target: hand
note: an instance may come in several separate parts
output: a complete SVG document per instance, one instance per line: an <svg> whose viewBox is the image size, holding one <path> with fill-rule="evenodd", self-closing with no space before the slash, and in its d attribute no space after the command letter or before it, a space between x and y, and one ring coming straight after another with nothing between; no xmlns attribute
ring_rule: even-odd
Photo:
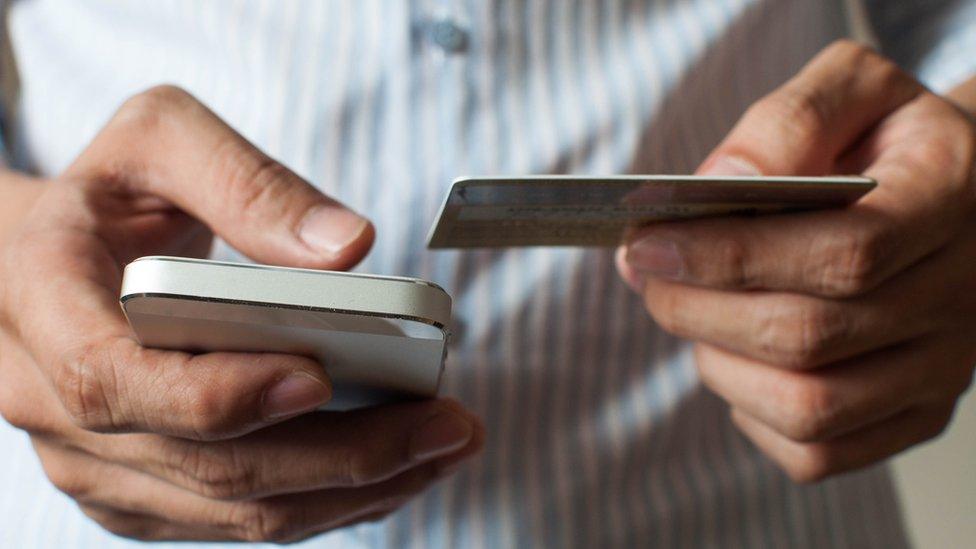
<svg viewBox="0 0 976 549"><path fill-rule="evenodd" d="M699 173L733 175L811 175L862 173L879 181L879 187L847 209L751 218L721 218L657 224L641 230L618 254L618 266L624 278L642 294L649 313L670 333L693 340L701 381L730 404L733 422L796 481L812 481L870 464L940 434L949 422L957 400L970 384L976 362L976 124L962 110L931 92L879 55L851 42L840 42L826 49L794 79L752 107L702 167Z"/></svg>
<svg viewBox="0 0 976 549"><path fill-rule="evenodd" d="M446 401L411 402L353 412L306 414L330 399L330 384L321 366L309 358L273 354L215 353L197 355L141 348L132 337L117 305L122 266L136 257L149 254L204 255L211 244L211 229L255 260L301 267L343 269L356 263L370 247L374 232L369 222L329 198L257 150L184 91L162 86L130 99L59 180L52 182L0 256L0 411L10 423L27 431L52 483L79 502L82 510L114 533L146 539L227 539L289 541L391 512L480 448L482 437L480 423L457 403Z"/></svg>

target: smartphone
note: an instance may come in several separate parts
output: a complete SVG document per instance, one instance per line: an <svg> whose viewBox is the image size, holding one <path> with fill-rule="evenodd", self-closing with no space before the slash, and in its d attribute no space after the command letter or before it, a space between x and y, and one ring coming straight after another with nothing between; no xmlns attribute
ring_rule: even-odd
<svg viewBox="0 0 976 549"><path fill-rule="evenodd" d="M420 279L223 262L175 257L154 256L137 259L125 267L120 297L121 308L139 342L146 347L201 353L218 351L290 353L318 359L333 382L333 399L324 409L339 410L355 408L403 398L429 398L437 395L442 376L448 343L452 301L448 293L436 284Z"/></svg>

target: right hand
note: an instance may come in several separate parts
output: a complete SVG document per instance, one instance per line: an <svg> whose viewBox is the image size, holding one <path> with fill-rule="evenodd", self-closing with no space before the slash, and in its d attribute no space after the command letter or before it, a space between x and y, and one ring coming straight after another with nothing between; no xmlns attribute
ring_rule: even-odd
<svg viewBox="0 0 976 549"><path fill-rule="evenodd" d="M184 91L160 86L130 99L67 171L49 185L17 232L0 251L0 412L11 424L28 432L49 479L104 527L120 535L148 539L291 541L389 513L480 449L484 432L478 420L455 402L444 400L402 403L343 413L307 413L330 399L330 383L321 366L309 358L279 354L217 353L200 354L144 349L134 340L117 304L123 266L138 256L155 254L203 256L210 247L213 231L256 261L299 267L344 270L359 261L372 244L373 226L259 151Z"/></svg>

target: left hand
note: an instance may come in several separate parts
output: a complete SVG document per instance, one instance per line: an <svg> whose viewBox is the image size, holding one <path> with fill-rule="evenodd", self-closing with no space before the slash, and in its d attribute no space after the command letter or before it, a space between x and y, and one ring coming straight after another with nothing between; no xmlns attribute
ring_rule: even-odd
<svg viewBox="0 0 976 549"><path fill-rule="evenodd" d="M808 482L868 465L940 434L949 422L958 398L970 385L976 358L976 124L964 111L928 90L889 61L862 46L846 41L831 45L792 80L753 106L698 172L713 175L819 175L860 172L879 181L879 187L846 209L750 218L729 217L657 224L640 230L617 255L621 275L642 294L648 311L665 330L696 342L697 365L702 381L731 405L733 422L796 481Z"/></svg>

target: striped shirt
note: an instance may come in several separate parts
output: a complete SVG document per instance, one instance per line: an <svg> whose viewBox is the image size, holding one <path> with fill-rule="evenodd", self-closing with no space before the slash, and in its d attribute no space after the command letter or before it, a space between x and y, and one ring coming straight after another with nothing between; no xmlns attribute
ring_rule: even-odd
<svg viewBox="0 0 976 549"><path fill-rule="evenodd" d="M8 31L19 73L19 99L7 108L8 151L13 164L46 176L62 171L126 97L154 84L170 81L187 89L269 154L374 221L379 235L374 249L358 271L425 277L442 285L455 297L455 331L444 388L484 418L489 433L484 457L382 522L355 526L305 541L307 547L898 547L906 545L895 494L884 465L807 486L796 486L734 430L723 402L701 388L687 344L662 333L615 272L610 252L576 249L524 249L433 253L424 248L424 235L452 179L463 174L580 173L690 173L751 103L783 82L831 40L850 34L849 7L843 0L456 0L191 1L27 0L9 3ZM46 481L25 435L0 421L0 546L109 548L139 545L106 533ZM862 6L884 51L940 91L976 72L976 1L870 1ZM224 245L217 256L240 258Z"/></svg>

